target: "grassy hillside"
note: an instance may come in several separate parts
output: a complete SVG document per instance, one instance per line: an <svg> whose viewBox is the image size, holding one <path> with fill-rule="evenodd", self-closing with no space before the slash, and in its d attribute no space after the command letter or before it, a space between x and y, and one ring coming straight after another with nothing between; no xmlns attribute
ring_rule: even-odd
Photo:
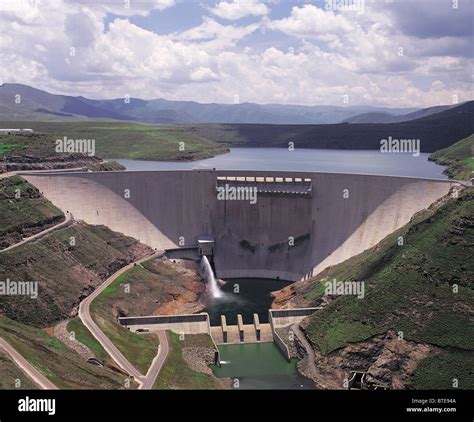
<svg viewBox="0 0 474 422"><path fill-rule="evenodd" d="M102 346L90 332L82 322L80 318L77 317L68 322L67 326L67 330L69 333L73 332L76 340L88 347L94 354L98 359L104 362L109 359L109 355Z"/></svg>
<svg viewBox="0 0 474 422"><path fill-rule="evenodd" d="M217 144L200 136L189 132L178 126L165 126L138 124L123 122L99 122L93 121L81 122L16 122L15 127L31 128L35 131L35 135L0 135L0 150L7 157L21 153L32 155L36 157L43 156L57 155L54 151L55 139L62 139L65 135L69 139L95 139L96 156L103 158L155 160L188 161L207 158L227 152L227 148ZM0 122L0 128L7 128L12 127L12 122Z"/></svg>
<svg viewBox="0 0 474 422"><path fill-rule="evenodd" d="M24 296L4 296L0 302L0 313L19 322L42 327L48 326L60 320L68 318L76 312L81 299L87 295L107 277L128 263L151 252L151 250L133 239L112 231L104 226L90 226L83 223L79 223L53 233L33 243L28 243L6 252L0 253L0 280L25 281L38 282L38 298L34 299ZM70 244L73 239L76 245Z"/></svg>
<svg viewBox="0 0 474 422"><path fill-rule="evenodd" d="M205 285L197 274L186 270L167 260L148 260L136 266L115 280L92 304L93 311L99 304L102 311L114 317L123 316L150 315L159 312L163 306L172 305L174 309L170 309L164 314L171 314L175 311L192 313L195 309L182 309L179 305L187 305L192 306L193 302L198 303L199 295L205 290ZM129 290L124 290L126 285Z"/></svg>
<svg viewBox="0 0 474 422"><path fill-rule="evenodd" d="M127 295L124 285L132 282L136 276L139 281L140 276L136 274L140 267L138 269L134 268L119 277L98 296L92 303L90 308L92 317L101 329L122 353L142 374L146 374L150 365L157 353L159 342L157 336L136 334L118 324L116 320L116 316L113 307L115 293Z"/></svg>
<svg viewBox="0 0 474 422"><path fill-rule="evenodd" d="M28 237L44 230L64 220L65 218L62 212L42 196L39 190L19 176L8 178L0 179L0 214L2 217L0 220L0 249L3 249L11 245L19 242L24 237Z"/></svg>
<svg viewBox="0 0 474 422"><path fill-rule="evenodd" d="M204 285L199 282L197 293L193 291L197 277L186 276L182 270L178 270L168 261L149 260L121 275L96 298L91 305L91 313L94 319L104 332L127 358L144 374L145 374L156 354L159 340L153 335L134 334L118 324L116 318L120 316L154 315L162 306L172 305L179 311L179 304L185 301L198 302L199 287L204 289ZM167 309L165 313L173 313L173 309Z"/></svg>
<svg viewBox="0 0 474 422"><path fill-rule="evenodd" d="M183 358L182 352L184 347L201 347L212 348L213 346L210 337L202 334L194 335L186 335L183 340L175 333L169 331L170 352L161 371L153 387L155 389L217 389L222 387L219 381L212 375L196 372L191 369Z"/></svg>
<svg viewBox="0 0 474 422"><path fill-rule="evenodd" d="M438 389L442 386L453 387L453 379L457 379L459 388L468 389L474 389L474 352L450 350L441 352L428 357L422 361L416 370L413 376L413 387L417 389Z"/></svg>
<svg viewBox="0 0 474 422"><path fill-rule="evenodd" d="M20 369L10 357L0 349L0 390L19 389L33 389L33 390L38 388ZM19 380L19 386L17 383Z"/></svg>
<svg viewBox="0 0 474 422"><path fill-rule="evenodd" d="M0 134L0 173L5 172L28 170L44 170L55 169L78 168L98 163L101 161L96 157L81 153L57 153L55 150L55 141L59 137L52 137L52 135L43 133L34 133L32 134Z"/></svg>
<svg viewBox="0 0 474 422"><path fill-rule="evenodd" d="M449 177L461 180L468 180L471 178L474 171L474 134L471 134L468 138L463 139L448 147L435 152L431 154L430 159L438 164L448 166L445 172Z"/></svg>
<svg viewBox="0 0 474 422"><path fill-rule="evenodd" d="M474 132L474 102L469 102L445 111L412 121L397 123L365 124L353 124L299 125L249 124L214 124L188 125L184 126L189 132L228 147L275 147L288 148L288 142L294 142L295 148L356 149L380 149L380 141L389 136L400 139L420 139L421 152L432 152L450 145Z"/></svg>
<svg viewBox="0 0 474 422"><path fill-rule="evenodd" d="M329 269L325 273L308 283L302 292L308 303L315 304L324 293L324 283L335 278L339 281L365 281L365 297L359 300L354 296L337 296L322 309L313 314L306 329L306 334L312 343L324 354L328 354L351 343L363 341L375 335L392 330L403 335L404 339L445 348L447 354L453 351L474 351L474 262L471 257L474 243L474 189L468 189L457 199L451 199L432 215L425 219L421 217L387 238L376 247ZM427 364L421 369L425 373L436 368L435 364ZM403 236L403 246L398 246L398 236ZM452 358L449 362L458 367L458 359ZM417 382L426 378L427 374L421 375ZM474 364L471 359L471 371Z"/></svg>
<svg viewBox="0 0 474 422"><path fill-rule="evenodd" d="M115 372L105 367L97 367L86 362L76 353L67 348L63 343L42 330L19 323L0 315L0 336L10 343L15 349L37 369L57 386L61 388L84 389L100 388L105 389L118 389L123 387L126 378L125 374ZM2 382L8 382L2 371Z"/></svg>

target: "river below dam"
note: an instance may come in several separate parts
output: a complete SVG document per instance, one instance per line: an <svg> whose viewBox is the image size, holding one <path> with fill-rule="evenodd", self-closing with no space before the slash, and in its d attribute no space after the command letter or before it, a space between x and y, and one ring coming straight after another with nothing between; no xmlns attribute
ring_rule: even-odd
<svg viewBox="0 0 474 422"><path fill-rule="evenodd" d="M232 378L232 388L249 389L309 389L314 388L314 383L310 380L302 376L297 370L296 366L298 359L292 359L290 363L285 359L273 343L262 343L258 344L226 345L219 347L221 358L221 367L211 366L215 376L219 378ZM236 385L236 380L238 380L238 385Z"/></svg>
<svg viewBox="0 0 474 422"><path fill-rule="evenodd" d="M293 359L289 363L273 343L260 343L258 344L244 344L222 345L218 346L221 358L221 367L213 366L212 370L217 377L238 380L238 387L232 382L233 388L248 389L303 389L314 388L314 384L299 373L296 367L298 359ZM258 313L260 323L268 323L268 309L271 308L272 300L271 292L287 286L291 282L272 279L251 278L227 279L226 284L221 287L221 295L217 297L212 297L205 310L210 316L211 325L221 325L220 316L225 314L227 324L237 325L237 314L241 314L244 324L253 324L253 313Z"/></svg>
<svg viewBox="0 0 474 422"><path fill-rule="evenodd" d="M444 167L427 160L430 154L421 153L417 156L405 153L382 153L377 150L339 150L317 149L296 149L290 152L286 149L280 148L231 148L229 153L219 155L209 159L187 162L151 161L120 159L115 160L125 166L127 171L189 170L194 169L241 170L298 171L381 175L444 179L448 178L443 173Z"/></svg>

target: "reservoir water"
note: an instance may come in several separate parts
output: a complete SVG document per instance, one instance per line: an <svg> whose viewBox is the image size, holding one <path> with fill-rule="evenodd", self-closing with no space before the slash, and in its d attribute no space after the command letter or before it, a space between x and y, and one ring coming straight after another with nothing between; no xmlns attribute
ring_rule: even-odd
<svg viewBox="0 0 474 422"><path fill-rule="evenodd" d="M128 171L184 170L191 169L248 170L303 171L305 171L384 175L417 177L428 178L447 179L447 176L442 174L444 167L427 160L430 154L422 153L417 157L410 154L382 153L376 150L338 150L316 149L296 149L292 151L280 148L232 148L229 153L213 157L209 159L187 162L148 161L119 159L118 162L125 166Z"/></svg>

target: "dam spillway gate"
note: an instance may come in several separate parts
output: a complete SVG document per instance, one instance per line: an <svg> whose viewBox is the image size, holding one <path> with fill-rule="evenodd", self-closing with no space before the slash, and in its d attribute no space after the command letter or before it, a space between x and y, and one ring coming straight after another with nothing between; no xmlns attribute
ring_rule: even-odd
<svg viewBox="0 0 474 422"><path fill-rule="evenodd" d="M169 330L181 335L192 334L206 334L210 336L214 344L216 352L216 362L219 363L219 356L218 345L250 344L255 343L274 343L286 359L290 361L291 357L287 342L278 333L279 329L298 323L321 308L317 307L314 308L276 309L268 309L268 323L260 323L258 314L253 314L253 324L244 324L241 314L237 316L237 325L227 325L225 316L221 315L221 325L211 327L209 313L175 315L159 315L118 318L118 323L130 330L137 333L144 333L163 330Z"/></svg>

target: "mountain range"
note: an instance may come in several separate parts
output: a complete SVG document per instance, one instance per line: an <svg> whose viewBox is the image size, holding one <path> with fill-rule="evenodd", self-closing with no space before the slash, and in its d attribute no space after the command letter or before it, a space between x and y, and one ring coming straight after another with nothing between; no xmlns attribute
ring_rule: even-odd
<svg viewBox="0 0 474 422"><path fill-rule="evenodd" d="M428 109L373 107L367 106L313 106L243 103L239 104L220 104L214 103L204 104L192 101L171 101L164 99L144 100L140 98L96 100L78 96L57 95L25 85L4 83L0 87L0 117L2 121L55 120L109 119L158 124L234 123L277 124L331 124L344 122L357 123L379 123L410 120L417 118L415 113L434 114L450 106L433 107Z"/></svg>

